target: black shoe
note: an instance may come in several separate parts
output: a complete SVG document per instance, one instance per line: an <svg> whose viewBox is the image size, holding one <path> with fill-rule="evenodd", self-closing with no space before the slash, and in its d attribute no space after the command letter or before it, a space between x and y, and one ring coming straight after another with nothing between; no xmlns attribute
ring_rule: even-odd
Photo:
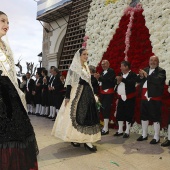
<svg viewBox="0 0 170 170"><path fill-rule="evenodd" d="M160 138L157 142L156 139L152 139L150 142L150 144L158 144L160 142Z"/></svg>
<svg viewBox="0 0 170 170"><path fill-rule="evenodd" d="M40 116L40 114L39 113L35 113L36 116Z"/></svg>
<svg viewBox="0 0 170 170"><path fill-rule="evenodd" d="M85 142L84 144L84 148L87 149L92 152L96 152L97 150L96 146L91 147L93 148L89 147Z"/></svg>
<svg viewBox="0 0 170 170"><path fill-rule="evenodd" d="M137 140L137 141L141 141L148 140L148 136L144 138L142 137L144 136L140 136Z"/></svg>
<svg viewBox="0 0 170 170"><path fill-rule="evenodd" d="M28 115L31 115L33 113L29 112L28 111Z"/></svg>
<svg viewBox="0 0 170 170"><path fill-rule="evenodd" d="M167 140L160 145L164 147L170 146L170 140Z"/></svg>
<svg viewBox="0 0 170 170"><path fill-rule="evenodd" d="M120 133L116 132L113 136L122 136L123 134L124 133Z"/></svg>
<svg viewBox="0 0 170 170"><path fill-rule="evenodd" d="M123 136L123 138L129 138L129 134L125 133Z"/></svg>
<svg viewBox="0 0 170 170"><path fill-rule="evenodd" d="M78 143L71 142L71 145L75 147L80 147L80 144Z"/></svg>
<svg viewBox="0 0 170 170"><path fill-rule="evenodd" d="M53 119L51 120L54 121L57 119L55 118Z"/></svg>
<svg viewBox="0 0 170 170"><path fill-rule="evenodd" d="M109 129L106 133L103 129L101 132L101 135L105 135L109 134Z"/></svg>

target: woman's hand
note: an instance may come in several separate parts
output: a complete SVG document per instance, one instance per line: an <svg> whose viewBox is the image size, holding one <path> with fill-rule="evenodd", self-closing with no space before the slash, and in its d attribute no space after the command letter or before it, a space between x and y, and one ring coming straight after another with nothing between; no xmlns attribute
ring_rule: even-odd
<svg viewBox="0 0 170 170"><path fill-rule="evenodd" d="M67 104L70 100L71 99L65 99L65 107Z"/></svg>

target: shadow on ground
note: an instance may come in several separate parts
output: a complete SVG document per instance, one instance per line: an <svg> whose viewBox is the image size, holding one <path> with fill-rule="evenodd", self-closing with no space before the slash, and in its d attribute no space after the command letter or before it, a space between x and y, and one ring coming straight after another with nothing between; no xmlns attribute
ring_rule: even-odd
<svg viewBox="0 0 170 170"><path fill-rule="evenodd" d="M85 155L88 155L92 153L88 150L85 150L84 146L85 145L81 144L81 147L74 147L69 143L56 143L58 144L50 145L42 149L40 149L40 157L44 155L48 155L46 154L53 155L53 158L51 159L54 159L54 157L58 159L63 159L77 157ZM52 157L50 156L49 156L48 160L49 159Z"/></svg>

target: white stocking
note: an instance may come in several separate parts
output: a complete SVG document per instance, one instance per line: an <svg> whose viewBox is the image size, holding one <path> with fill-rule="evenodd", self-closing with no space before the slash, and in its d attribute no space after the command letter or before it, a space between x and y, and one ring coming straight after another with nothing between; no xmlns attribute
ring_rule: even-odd
<svg viewBox="0 0 170 170"><path fill-rule="evenodd" d="M45 111L45 115L48 115L49 109L50 108L46 106Z"/></svg>
<svg viewBox="0 0 170 170"><path fill-rule="evenodd" d="M104 119L104 125L103 129L106 133L108 131L108 127L109 119Z"/></svg>
<svg viewBox="0 0 170 170"><path fill-rule="evenodd" d="M131 123L130 123L126 121L126 129L125 133L127 134L131 133L130 132Z"/></svg>
<svg viewBox="0 0 170 170"><path fill-rule="evenodd" d="M43 105L39 104L39 108L38 113L41 113L42 106Z"/></svg>
<svg viewBox="0 0 170 170"><path fill-rule="evenodd" d="M40 113L38 112L39 110L39 106L41 105L37 104L36 105L36 109L35 113Z"/></svg>
<svg viewBox="0 0 170 170"><path fill-rule="evenodd" d="M146 138L148 135L148 127L149 121L148 120L144 121L142 119L141 123L142 121L142 134L143 138Z"/></svg>
<svg viewBox="0 0 170 170"><path fill-rule="evenodd" d="M168 140L170 140L170 125L168 125Z"/></svg>
<svg viewBox="0 0 170 170"><path fill-rule="evenodd" d="M44 115L45 107L46 106L42 106L42 108L40 114L40 115Z"/></svg>
<svg viewBox="0 0 170 170"><path fill-rule="evenodd" d="M119 129L118 128L118 133L123 133L123 123L125 122L121 121L118 121Z"/></svg>
<svg viewBox="0 0 170 170"><path fill-rule="evenodd" d="M158 122L154 122L154 129L155 133L154 136L154 140L155 138L157 142L159 139L160 127L160 123Z"/></svg>
<svg viewBox="0 0 170 170"><path fill-rule="evenodd" d="M31 112L32 114L33 110L33 107L31 103L29 106L30 113Z"/></svg>
<svg viewBox="0 0 170 170"><path fill-rule="evenodd" d="M47 117L52 117L53 113L53 106L50 106L50 115Z"/></svg>
<svg viewBox="0 0 170 170"><path fill-rule="evenodd" d="M53 113L52 111L53 115L52 113L52 118L54 118L56 113L56 109L57 108L53 107Z"/></svg>

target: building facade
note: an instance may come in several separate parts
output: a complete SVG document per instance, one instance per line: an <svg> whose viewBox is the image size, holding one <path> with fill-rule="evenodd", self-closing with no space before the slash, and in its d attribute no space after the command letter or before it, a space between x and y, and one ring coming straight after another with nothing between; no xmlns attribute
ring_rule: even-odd
<svg viewBox="0 0 170 170"><path fill-rule="evenodd" d="M42 67L44 67L49 70L50 66L54 66L58 67L59 61L62 51L65 36L68 22L70 9L71 9L72 1L68 0L41 0L37 2L37 21L38 19L44 28L43 31L42 54Z"/></svg>

